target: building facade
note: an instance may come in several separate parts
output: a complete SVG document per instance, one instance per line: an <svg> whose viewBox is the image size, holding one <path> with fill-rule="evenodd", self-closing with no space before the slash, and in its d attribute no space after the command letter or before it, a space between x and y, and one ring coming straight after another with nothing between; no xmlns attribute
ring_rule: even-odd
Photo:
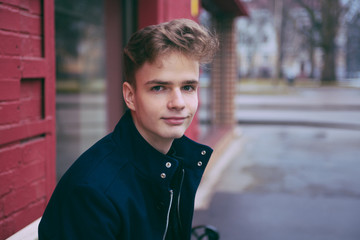
<svg viewBox="0 0 360 240"><path fill-rule="evenodd" d="M248 14L242 1L232 0L221 1L213 0L202 1L198 0L81 0L77 1L51 0L0 0L0 239L4 239L12 235L40 217L49 199L58 179L81 153L96 141L112 130L125 110L122 98L121 81L123 77L122 60L122 49L133 32L139 28L177 18L189 18L197 21L204 7L213 15L218 34L224 36L220 53L214 63L211 80L213 103L208 111L212 111L211 125L227 125L232 122L232 95L226 95L226 91L231 92L235 65L232 52L234 35L233 24L235 17ZM185 134L198 141L200 132L198 117ZM222 76L224 66L229 70ZM221 104L215 105L218 100Z"/></svg>
<svg viewBox="0 0 360 240"><path fill-rule="evenodd" d="M54 19L54 2L37 0L29 1L12 1L0 1L0 239L4 239L33 221L41 215L55 184L55 96Z"/></svg>

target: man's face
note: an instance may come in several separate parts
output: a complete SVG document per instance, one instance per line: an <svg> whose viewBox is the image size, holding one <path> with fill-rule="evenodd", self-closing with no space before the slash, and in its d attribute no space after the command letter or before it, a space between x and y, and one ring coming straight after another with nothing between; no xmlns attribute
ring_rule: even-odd
<svg viewBox="0 0 360 240"><path fill-rule="evenodd" d="M192 120L197 109L198 103L198 96L197 91L199 80L199 62L188 58L178 53L171 53L171 54L161 57L153 64L146 63L135 73L136 85L136 89L134 89L128 84L124 83L124 88L129 88L130 96L124 91L125 100L128 106L132 111L133 120L140 134L153 146L158 146L171 143L176 138L182 137Z"/></svg>

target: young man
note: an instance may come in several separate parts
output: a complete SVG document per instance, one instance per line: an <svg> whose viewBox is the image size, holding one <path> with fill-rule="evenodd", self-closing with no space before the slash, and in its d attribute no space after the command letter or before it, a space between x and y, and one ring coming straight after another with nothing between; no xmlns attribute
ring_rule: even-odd
<svg viewBox="0 0 360 240"><path fill-rule="evenodd" d="M198 107L199 63L210 60L217 48L217 40L207 30L190 20L182 19L144 28L133 35L124 51L124 57L126 81L123 85L123 97L129 109L121 119L112 133L102 139L80 156L62 178L56 188L46 209L39 226L39 240L50 239L129 239L135 240L190 239L195 193L212 151L209 147L196 143L184 136L185 131L191 122Z"/></svg>

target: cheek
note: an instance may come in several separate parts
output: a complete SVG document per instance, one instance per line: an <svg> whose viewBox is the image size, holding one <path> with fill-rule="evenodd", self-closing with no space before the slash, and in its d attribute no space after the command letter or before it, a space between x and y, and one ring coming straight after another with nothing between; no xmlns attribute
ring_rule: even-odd
<svg viewBox="0 0 360 240"><path fill-rule="evenodd" d="M151 111L156 108L157 105L159 105L155 103L158 102L157 99L150 95L146 92L145 91L141 92L139 91L136 99L136 103L138 107L139 108L143 108L140 110L145 111Z"/></svg>
<svg viewBox="0 0 360 240"><path fill-rule="evenodd" d="M197 110L198 106L198 97L199 96L196 95L192 96L190 99L189 97L188 104L189 108L195 112Z"/></svg>
<svg viewBox="0 0 360 240"><path fill-rule="evenodd" d="M146 113L146 117L150 119L156 119L160 113L164 111L164 109L168 109L166 107L166 101L163 99L152 96L152 97L146 99L142 99L144 100L142 105L144 113L145 111Z"/></svg>

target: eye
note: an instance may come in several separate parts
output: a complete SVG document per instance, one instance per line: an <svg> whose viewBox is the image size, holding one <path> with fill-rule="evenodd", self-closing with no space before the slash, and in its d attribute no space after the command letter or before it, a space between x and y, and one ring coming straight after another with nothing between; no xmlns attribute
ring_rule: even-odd
<svg viewBox="0 0 360 240"><path fill-rule="evenodd" d="M158 92L164 90L164 87L162 86L153 86L151 89L151 91Z"/></svg>
<svg viewBox="0 0 360 240"><path fill-rule="evenodd" d="M195 91L196 89L196 87L192 85L185 85L184 87L183 85L183 90L189 92Z"/></svg>

